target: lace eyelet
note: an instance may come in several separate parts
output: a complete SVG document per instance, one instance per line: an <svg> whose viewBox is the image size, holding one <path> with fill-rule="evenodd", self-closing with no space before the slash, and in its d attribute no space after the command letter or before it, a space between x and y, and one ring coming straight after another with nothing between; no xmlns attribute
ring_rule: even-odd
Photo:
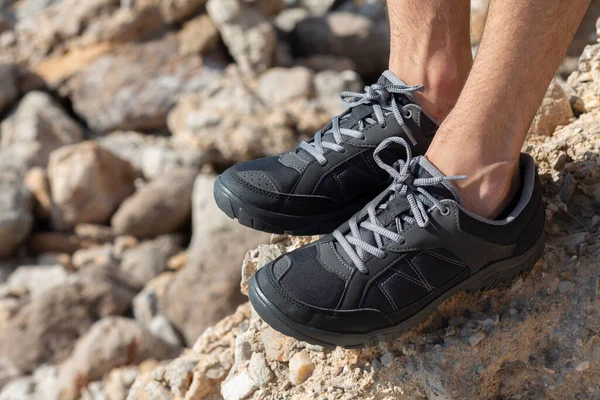
<svg viewBox="0 0 600 400"><path fill-rule="evenodd" d="M406 244L406 239L402 238L404 239L401 239L398 243L399 245L403 245Z"/></svg>
<svg viewBox="0 0 600 400"><path fill-rule="evenodd" d="M411 110L405 110L405 112L403 112L403 116L408 119L411 119L413 115Z"/></svg>
<svg viewBox="0 0 600 400"><path fill-rule="evenodd" d="M441 215L446 216L448 216L449 215L451 210L450 209L449 207L445 207L444 209L440 210Z"/></svg>
<svg viewBox="0 0 600 400"><path fill-rule="evenodd" d="M385 124L380 125L381 129L386 129L387 127L387 123L383 123Z"/></svg>
<svg viewBox="0 0 600 400"><path fill-rule="evenodd" d="M363 135L363 136L359 138L359 140L364 141L366 140L366 136Z"/></svg>

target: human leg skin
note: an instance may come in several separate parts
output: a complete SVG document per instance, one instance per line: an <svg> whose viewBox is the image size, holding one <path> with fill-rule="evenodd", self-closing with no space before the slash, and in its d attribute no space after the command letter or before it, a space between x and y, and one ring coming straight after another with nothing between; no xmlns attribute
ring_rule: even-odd
<svg viewBox="0 0 600 400"><path fill-rule="evenodd" d="M470 42L470 0L457 0L453 1L443 0L388 0L387 4L390 22L391 44L389 67L392 72L410 85L424 84L425 91L417 94L420 104L427 114L441 123L454 106L466 80L473 61Z"/></svg>
<svg viewBox="0 0 600 400"><path fill-rule="evenodd" d="M547 88L561 62L591 0L492 0L481 46L470 74L455 107L443 123L426 154L427 158L446 175L468 174L467 180L456 182L463 199L463 205L469 210L486 218L495 218L506 208L519 188L519 154L530 126Z"/></svg>

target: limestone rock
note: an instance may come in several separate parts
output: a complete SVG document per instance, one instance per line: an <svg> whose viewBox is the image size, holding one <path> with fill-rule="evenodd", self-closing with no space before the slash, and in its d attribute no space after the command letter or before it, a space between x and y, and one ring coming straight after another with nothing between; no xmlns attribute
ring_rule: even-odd
<svg viewBox="0 0 600 400"><path fill-rule="evenodd" d="M487 18L487 14L490 0L471 0L471 41L472 45L478 45L481 41L483 34Z"/></svg>
<svg viewBox="0 0 600 400"><path fill-rule="evenodd" d="M52 222L56 228L63 230L69 230L79 223L106 223L120 203L135 190L133 184L136 174L131 164L117 157L93 142L85 142L80 144L62 147L51 154L48 170L53 202Z"/></svg>
<svg viewBox="0 0 600 400"><path fill-rule="evenodd" d="M116 233L139 237L147 237L176 232L182 228L190 219L191 211L193 181L198 171L191 169L182 169L169 171L159 178L144 186L129 198L124 201L112 218L111 224Z"/></svg>
<svg viewBox="0 0 600 400"><path fill-rule="evenodd" d="M177 39L171 35L159 40L136 44L127 45L114 52L105 55L97 59L70 80L65 91L71 96L75 111L84 118L92 129L100 134L119 129L158 130L166 128L167 113L174 104L180 94L199 90L217 77L221 67L218 62L216 68L210 67L197 55L182 57L177 53Z"/></svg>
<svg viewBox="0 0 600 400"><path fill-rule="evenodd" d="M258 2L235 0L208 0L207 10L211 18L216 25L230 53L244 73L252 75L262 73L272 66L277 39L275 28L266 18Z"/></svg>
<svg viewBox="0 0 600 400"><path fill-rule="evenodd" d="M198 168L202 162L202 154L195 149L179 142L176 138L148 135L130 131L116 131L97 140L98 144L121 158L130 162L147 180L153 180L174 169L191 168Z"/></svg>
<svg viewBox="0 0 600 400"><path fill-rule="evenodd" d="M204 152L204 162L226 165L232 162L248 160L285 151L296 145L296 136L294 130L294 119L290 114L282 110L269 110L259 97L237 70L232 68L227 71L226 77L216 82L207 89L198 94L182 97L168 117L169 128L176 138Z"/></svg>
<svg viewBox="0 0 600 400"><path fill-rule="evenodd" d="M184 28L178 33L179 47L179 53L183 56L198 54L203 54L215 49L219 44L220 38L218 30L208 15L204 14L185 23Z"/></svg>
<svg viewBox="0 0 600 400"><path fill-rule="evenodd" d="M337 115L342 113L345 109L340 100L340 93L347 91L362 93L364 86L362 79L357 73L351 70L346 70L339 72L331 70L326 70L315 74L314 83L317 95L321 102L332 115Z"/></svg>
<svg viewBox="0 0 600 400"><path fill-rule="evenodd" d="M30 233L33 223L33 203L31 194L27 188L18 182L12 181L0 181L0 258L5 258L11 256Z"/></svg>
<svg viewBox="0 0 600 400"><path fill-rule="evenodd" d="M177 348L152 335L149 331L142 328L133 320L120 317L106 317L93 325L87 333L78 340L70 357L65 361L60 370L59 381L61 399L77 399L82 389L90 382L101 378L116 367L139 363L148 358L159 360L173 355Z"/></svg>
<svg viewBox="0 0 600 400"><path fill-rule="evenodd" d="M174 255L178 253L182 250L182 237L179 235L163 235L154 239L141 242L140 244L123 252L121 264L121 269L142 286L146 285L152 278L167 270L168 266L168 260Z"/></svg>
<svg viewBox="0 0 600 400"><path fill-rule="evenodd" d="M302 100L306 101L313 94L313 72L303 67L297 67L292 69L278 68L274 68L267 71L260 77L259 82L258 92L261 97L266 103L274 105L280 105L293 100Z"/></svg>
<svg viewBox="0 0 600 400"><path fill-rule="evenodd" d="M23 162L26 169L35 166L46 167L51 152L62 146L73 144L81 141L84 137L83 129L71 119L60 105L46 93L33 91L28 93L6 119L1 123L1 145L2 151L15 151L19 147L24 148L28 156Z"/></svg>
<svg viewBox="0 0 600 400"><path fill-rule="evenodd" d="M550 85L543 99L539 109L535 117L529 132L531 134L544 135L548 136L552 134L557 127L561 125L567 125L574 116L569 100L561 86L556 80L553 80Z"/></svg>
<svg viewBox="0 0 600 400"><path fill-rule="evenodd" d="M49 218L52 208L52 202L48 178L46 170L39 167L35 167L26 172L24 179L24 183L25 185L33 195L35 204L34 208L35 212L34 212L37 217L43 220L47 220Z"/></svg>
<svg viewBox="0 0 600 400"><path fill-rule="evenodd" d="M290 374L290 382L294 385L300 385L310 377L314 370L315 366L310 357L305 351L295 354L291 359L289 364Z"/></svg>
<svg viewBox="0 0 600 400"><path fill-rule="evenodd" d="M193 205L193 235L190 247L188 264L182 270L178 271L168 289L165 299L165 309L164 314L185 337L188 343L192 343L199 334L206 328L235 309L244 299L239 291L240 261L246 251L261 242L268 242L269 235L251 231L230 219L218 209L214 201L212 191L214 176L199 175L194 184ZM200 307L204 312L196 312Z"/></svg>
<svg viewBox="0 0 600 400"><path fill-rule="evenodd" d="M358 73L365 77L376 77L387 68L389 55L389 29L385 20L374 20L364 16L346 12L335 11L325 16L311 17L303 20L297 24L291 35L291 44L294 55L302 57L318 54L348 58L355 63Z"/></svg>
<svg viewBox="0 0 600 400"><path fill-rule="evenodd" d="M16 292L24 288L33 299L37 298L47 291L66 282L68 274L61 265L43 266L21 266L17 268L13 274L9 277L8 284L12 291Z"/></svg>
<svg viewBox="0 0 600 400"><path fill-rule="evenodd" d="M115 267L105 267L100 268L90 267L85 269L76 280L56 286L42 293L25 306L11 319L0 333L0 359L7 359L21 374L34 370L37 365L64 360L69 354L77 338L87 331L96 318L123 313L129 306L138 289Z"/></svg>

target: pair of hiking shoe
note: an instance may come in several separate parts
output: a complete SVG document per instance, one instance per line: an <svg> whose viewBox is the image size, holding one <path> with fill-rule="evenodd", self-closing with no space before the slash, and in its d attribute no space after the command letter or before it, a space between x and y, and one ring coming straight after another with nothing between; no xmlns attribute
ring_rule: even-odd
<svg viewBox="0 0 600 400"><path fill-rule="evenodd" d="M520 159L521 186L514 200L498 219L490 220L472 213L462 207L460 194L452 182L465 176L445 176L423 156L439 126L419 106L414 93L423 87L408 85L387 70L376 84L366 87L364 94L344 92L340 97L349 110L334 119L312 139L289 152L235 165L217 178L214 188L216 203L230 217L249 227L266 232L299 235L325 234L318 241L282 256L262 268L253 276L249 288L250 302L263 320L281 333L312 344L350 348L375 345L380 341L389 340L417 325L440 304L458 292L487 290L510 282L521 273L530 270L540 257L544 246L545 214L540 185L533 159L524 153Z"/></svg>

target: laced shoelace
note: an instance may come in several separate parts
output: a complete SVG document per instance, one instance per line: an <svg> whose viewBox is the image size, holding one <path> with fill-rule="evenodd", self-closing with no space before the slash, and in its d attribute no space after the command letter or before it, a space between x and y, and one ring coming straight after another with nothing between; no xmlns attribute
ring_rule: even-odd
<svg viewBox="0 0 600 400"><path fill-rule="evenodd" d="M331 128L326 131L320 131L315 134L313 142L301 142L300 147L309 153L322 165L328 164L324 154L326 148L338 152L344 152L344 147L340 144L344 142L343 135L357 139L364 139L365 121L369 124L378 124L385 128L385 112L392 113L402 129L415 146L416 141L409 127L404 123L404 118L410 118L409 114L404 112L404 106L398 104L395 94L406 94L424 90L422 85L413 86L400 84L392 84L386 85L374 84L365 88L365 93L341 92L340 97L341 103L346 107L351 108L362 105L371 105L374 111L375 119L369 117L357 122L358 130L340 127L340 121L348 117L348 113L341 117L337 116L333 118ZM326 133L332 133L335 143L321 140Z"/></svg>
<svg viewBox="0 0 600 400"><path fill-rule="evenodd" d="M334 231L333 235L350 258L357 269L363 273L369 273L364 263L368 253L380 259L386 257L383 241L384 237L394 242L402 244L405 240L403 233L408 227L415 224L421 228L426 228L430 222L429 215L434 209L438 209L445 216L451 210L424 188L437 185L445 181L459 180L466 179L466 176L442 176L426 178L415 178L410 169L414 160L408 143L400 137L391 137L383 141L374 152L374 158L377 164L392 176L393 182L388 189L392 191L388 201L398 196L404 197L408 202L409 210L401 213L395 218L396 231L389 230L382 225L377 216L377 209L383 210L387 207L385 203L376 208L376 204L372 202L368 204L367 209L368 218L359 224L356 215L349 220L350 233L344 235L338 230ZM406 161L399 160L397 170L381 160L379 153L393 142L405 147L407 154ZM375 237L376 247L363 239L359 226Z"/></svg>

